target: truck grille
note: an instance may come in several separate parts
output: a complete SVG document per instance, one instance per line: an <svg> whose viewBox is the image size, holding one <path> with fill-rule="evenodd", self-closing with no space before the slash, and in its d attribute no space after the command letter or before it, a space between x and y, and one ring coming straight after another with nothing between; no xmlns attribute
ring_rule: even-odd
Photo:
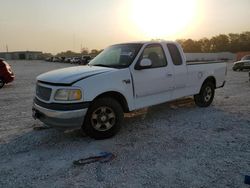
<svg viewBox="0 0 250 188"><path fill-rule="evenodd" d="M44 87L40 85L37 85L36 88L36 93L37 97L38 97L43 100L48 101L50 100L50 98L52 90L51 88Z"/></svg>

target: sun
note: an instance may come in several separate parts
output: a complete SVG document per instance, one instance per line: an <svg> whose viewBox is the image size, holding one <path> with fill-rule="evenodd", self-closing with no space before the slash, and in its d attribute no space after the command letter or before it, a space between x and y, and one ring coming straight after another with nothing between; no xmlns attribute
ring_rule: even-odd
<svg viewBox="0 0 250 188"><path fill-rule="evenodd" d="M162 38L169 37L175 35L179 33L191 25L195 18L197 10L197 0L131 0L131 11L130 16L134 26L137 28L138 32L142 34L147 38L155 39L156 38Z"/></svg>

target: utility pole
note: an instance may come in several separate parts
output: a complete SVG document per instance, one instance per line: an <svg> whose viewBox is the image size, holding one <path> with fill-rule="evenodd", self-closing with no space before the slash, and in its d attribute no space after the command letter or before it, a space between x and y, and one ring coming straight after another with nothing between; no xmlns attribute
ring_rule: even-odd
<svg viewBox="0 0 250 188"><path fill-rule="evenodd" d="M8 47L8 45L6 45L6 52L8 53L9 52Z"/></svg>
<svg viewBox="0 0 250 188"><path fill-rule="evenodd" d="M74 33L73 36L73 51L75 51L75 38L76 38Z"/></svg>
<svg viewBox="0 0 250 188"><path fill-rule="evenodd" d="M80 54L81 52L83 47L82 46L82 41L81 43Z"/></svg>

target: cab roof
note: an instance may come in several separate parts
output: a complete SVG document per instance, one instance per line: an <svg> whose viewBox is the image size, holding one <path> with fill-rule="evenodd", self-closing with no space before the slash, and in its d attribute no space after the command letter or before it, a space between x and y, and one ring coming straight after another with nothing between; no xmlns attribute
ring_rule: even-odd
<svg viewBox="0 0 250 188"><path fill-rule="evenodd" d="M115 44L115 45L130 44L143 44L141 45L147 44L151 44L160 43L158 44L165 43L178 43L174 41L159 40L152 40L150 41L139 41L127 42Z"/></svg>

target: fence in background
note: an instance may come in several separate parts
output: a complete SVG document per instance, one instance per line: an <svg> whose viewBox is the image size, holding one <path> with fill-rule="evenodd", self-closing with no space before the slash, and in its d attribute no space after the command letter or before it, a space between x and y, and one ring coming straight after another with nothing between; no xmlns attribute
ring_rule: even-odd
<svg viewBox="0 0 250 188"><path fill-rule="evenodd" d="M236 60L237 57L236 54L235 54L228 52L223 52L219 53L185 53L186 57L186 60L189 61L208 61L225 60Z"/></svg>

